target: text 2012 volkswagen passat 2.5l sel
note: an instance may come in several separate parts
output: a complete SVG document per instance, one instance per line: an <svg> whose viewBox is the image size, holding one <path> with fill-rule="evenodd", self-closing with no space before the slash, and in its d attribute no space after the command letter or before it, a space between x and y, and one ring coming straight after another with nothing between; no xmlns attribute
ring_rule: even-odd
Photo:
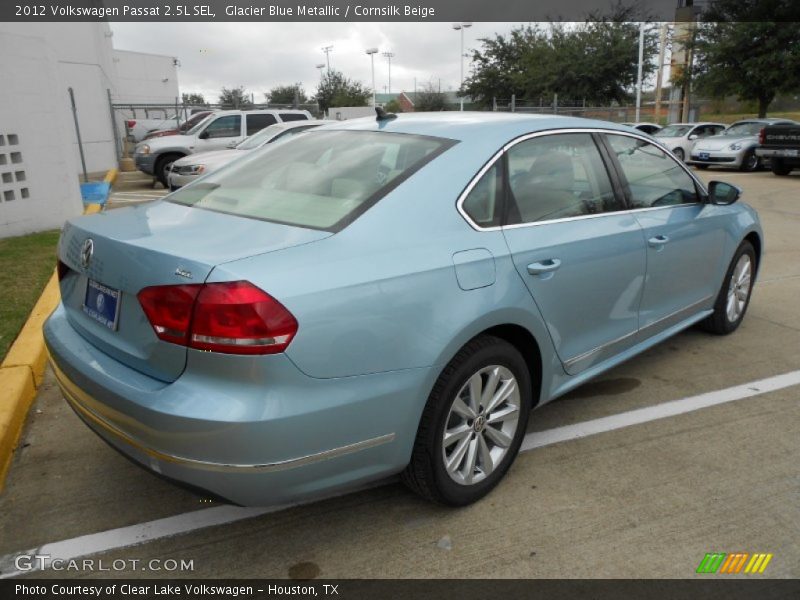
<svg viewBox="0 0 800 600"><path fill-rule="evenodd" d="M452 505L464 505L487 494L510 468L524 435L530 411L697 322L718 335L733 332L744 317L761 255L762 233L755 211L738 200L739 189L717 181L705 187L682 164L649 137L606 122L570 118L473 113L385 115L316 128L272 149L259 150L156 202L69 220L58 244L62 302L45 326L45 336L57 380L74 411L104 440L148 469L246 505L279 503L332 492L397 473L419 494Z"/></svg>

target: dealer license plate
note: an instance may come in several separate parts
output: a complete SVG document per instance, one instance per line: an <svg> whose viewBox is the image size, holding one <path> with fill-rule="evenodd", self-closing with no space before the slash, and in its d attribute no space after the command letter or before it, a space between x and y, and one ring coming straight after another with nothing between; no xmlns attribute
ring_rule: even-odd
<svg viewBox="0 0 800 600"><path fill-rule="evenodd" d="M91 318L108 328L115 331L117 329L120 309L121 291L110 288L90 279L87 284L87 288L83 307L83 311Z"/></svg>

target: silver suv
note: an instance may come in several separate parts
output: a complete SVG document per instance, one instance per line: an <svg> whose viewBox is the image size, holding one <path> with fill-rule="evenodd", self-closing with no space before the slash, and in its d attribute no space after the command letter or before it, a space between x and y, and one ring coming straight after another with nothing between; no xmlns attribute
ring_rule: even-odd
<svg viewBox="0 0 800 600"><path fill-rule="evenodd" d="M273 110L235 110L215 112L199 123L185 134L152 139L137 145L134 154L135 164L140 171L154 176L166 187L168 183L168 171L173 162L190 154L226 148L231 144L236 143L268 126L276 123L311 119L311 114L304 110Z"/></svg>

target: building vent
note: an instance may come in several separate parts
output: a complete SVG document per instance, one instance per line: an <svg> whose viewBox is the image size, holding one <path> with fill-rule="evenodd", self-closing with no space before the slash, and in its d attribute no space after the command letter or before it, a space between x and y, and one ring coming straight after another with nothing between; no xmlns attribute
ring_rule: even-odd
<svg viewBox="0 0 800 600"><path fill-rule="evenodd" d="M0 133L0 198L4 203L18 199L27 199L31 196L28 187L21 187L27 180L20 143L19 135L14 133Z"/></svg>

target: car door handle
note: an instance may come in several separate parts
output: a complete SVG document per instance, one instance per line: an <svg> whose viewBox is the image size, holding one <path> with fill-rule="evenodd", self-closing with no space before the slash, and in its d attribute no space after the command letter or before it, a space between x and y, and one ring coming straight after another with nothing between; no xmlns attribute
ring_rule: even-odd
<svg viewBox="0 0 800 600"><path fill-rule="evenodd" d="M654 248L658 248L663 246L669 242L669 237L664 235L659 235L653 237L648 240L648 245Z"/></svg>
<svg viewBox="0 0 800 600"><path fill-rule="evenodd" d="M538 262L532 263L527 266L527 271L532 275L536 275L556 271L561 265L560 259L552 258Z"/></svg>

